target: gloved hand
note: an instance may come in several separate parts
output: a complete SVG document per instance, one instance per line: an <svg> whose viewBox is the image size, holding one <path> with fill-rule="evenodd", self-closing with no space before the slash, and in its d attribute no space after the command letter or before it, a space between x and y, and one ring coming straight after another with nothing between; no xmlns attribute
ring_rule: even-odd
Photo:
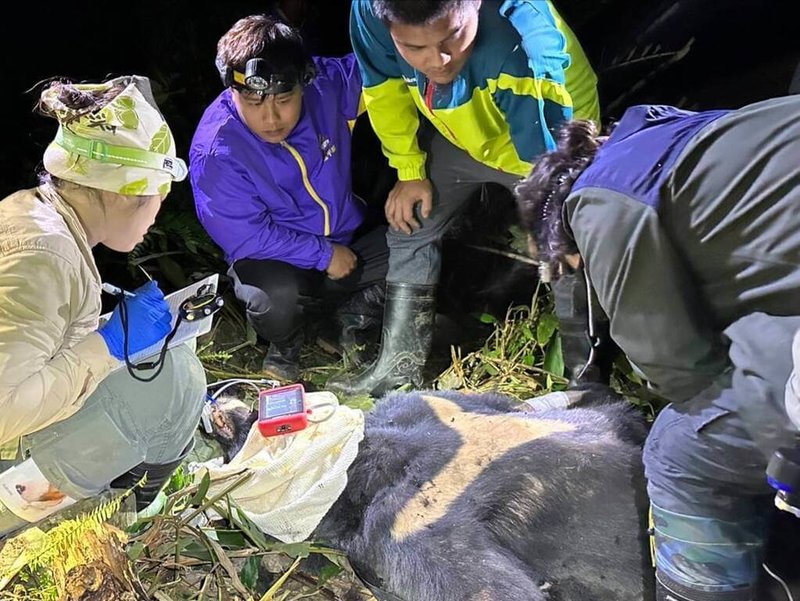
<svg viewBox="0 0 800 601"><path fill-rule="evenodd" d="M563 391L552 392L524 400L520 410L525 411L539 411L551 409L563 409L606 404L625 400L622 396L606 385L594 383L583 383Z"/></svg>
<svg viewBox="0 0 800 601"><path fill-rule="evenodd" d="M563 391L555 391L531 398L525 399L521 408L522 411L542 411L550 409L564 409L568 408L573 400L567 392Z"/></svg>
<svg viewBox="0 0 800 601"><path fill-rule="evenodd" d="M135 297L125 296L115 308L109 320L98 329L98 333L104 338L111 355L120 360L124 360L125 356L123 326L121 312L123 302L126 307L128 342L128 354L132 355L164 339L171 330L171 314L163 293L158 287L156 282L151 281L134 291Z"/></svg>

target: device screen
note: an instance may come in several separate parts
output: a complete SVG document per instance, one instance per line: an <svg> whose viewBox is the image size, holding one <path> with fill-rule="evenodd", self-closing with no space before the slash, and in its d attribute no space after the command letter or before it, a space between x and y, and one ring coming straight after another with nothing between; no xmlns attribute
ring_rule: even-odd
<svg viewBox="0 0 800 601"><path fill-rule="evenodd" d="M260 401L260 410L263 417L271 418L300 413L304 413L302 391L298 388L266 394L262 394Z"/></svg>

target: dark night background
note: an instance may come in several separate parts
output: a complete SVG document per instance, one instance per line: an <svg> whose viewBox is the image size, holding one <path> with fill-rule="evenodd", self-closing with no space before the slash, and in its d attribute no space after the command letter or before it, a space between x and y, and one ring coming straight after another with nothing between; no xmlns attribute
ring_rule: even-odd
<svg viewBox="0 0 800 601"><path fill-rule="evenodd" d="M44 147L54 134L55 121L31 114L37 93L25 93L40 80L59 74L79 79L98 79L108 75L135 72L150 76L159 88L162 108L175 133L180 153L185 155L193 129L205 105L221 90L213 64L216 41L238 17L269 10L269 2L233 0L211 3L184 0L144 1L128 3L15 3L13 19L8 12L0 25L3 62L4 143L0 152L0 195L34 183L33 175ZM800 55L800 11L795 0L555 0L558 7L576 31L601 78L601 93L606 117L618 117L624 107L637 102L675 103L690 108L737 107L752 101L787 93ZM349 50L347 27L349 4L348 0L308 0L316 49L322 54L341 54ZM685 58L663 69L659 59L640 60L639 67L614 65L627 57L635 61L643 49L669 51L681 48L691 36L696 40ZM633 89L645 77L653 77L639 89ZM627 90L631 94L620 101L619 96Z"/></svg>
<svg viewBox="0 0 800 601"><path fill-rule="evenodd" d="M193 130L204 108L221 90L213 62L217 40L239 17L270 10L270 2L233 0L211 3L184 0L144 1L129 3L17 3L11 19L9 10L0 28L3 62L4 137L0 150L0 198L20 188L33 186L43 150L55 132L55 122L31 112L39 91L26 92L43 79L65 75L78 80L98 80L110 75L137 73L151 77L160 106L175 134L179 152L185 159ZM689 109L734 108L755 101L788 93L800 58L800 11L797 0L554 0L557 7L576 32L600 78L600 92L605 122L619 117L628 105L645 102L675 104ZM340 55L349 51L348 26L349 0L308 0L307 38L318 54ZM381 203L393 181L366 119L359 120L354 140L354 189L363 196ZM179 214L188 222L194 215L188 182L176 185L160 218L161 224ZM99 250L98 263L124 264L124 257L114 257ZM503 265L492 265L482 272L504 272ZM181 238L181 233L163 236L173 242ZM676 52L689 50L679 61ZM166 278L178 285L180 278Z"/></svg>

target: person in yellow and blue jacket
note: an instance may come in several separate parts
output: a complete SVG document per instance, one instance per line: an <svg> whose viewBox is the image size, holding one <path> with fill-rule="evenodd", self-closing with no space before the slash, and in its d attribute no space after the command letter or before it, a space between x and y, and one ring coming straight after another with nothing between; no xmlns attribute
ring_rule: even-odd
<svg viewBox="0 0 800 601"><path fill-rule="evenodd" d="M390 251L382 347L377 363L353 380L328 383L346 392L379 394L403 383L421 384L421 372L430 348L436 286L440 271L440 240L473 193L484 184L492 181L511 189L520 178L528 174L537 156L554 148L554 132L561 123L574 117L600 121L595 75L576 38L549 0L452 0L353 0L351 8L351 42L360 66L368 115L390 164L397 171L398 181L389 195L384 209L390 226L387 236ZM562 318L562 336L572 322L580 332L575 354L582 352L584 319L561 310L581 305L569 297L574 295L575 282L559 282L562 292L557 292L557 310Z"/></svg>

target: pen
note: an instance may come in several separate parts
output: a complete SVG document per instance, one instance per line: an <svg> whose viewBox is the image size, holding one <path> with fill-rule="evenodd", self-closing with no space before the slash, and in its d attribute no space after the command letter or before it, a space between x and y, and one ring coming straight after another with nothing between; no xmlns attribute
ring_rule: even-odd
<svg viewBox="0 0 800 601"><path fill-rule="evenodd" d="M122 289L109 283L103 282L101 286L102 290L107 293L115 296L119 296L123 295L130 298L137 296L133 293Z"/></svg>
<svg viewBox="0 0 800 601"><path fill-rule="evenodd" d="M143 273L147 278L149 281L153 281L152 277L149 274L141 265L137 265L137 266Z"/></svg>

